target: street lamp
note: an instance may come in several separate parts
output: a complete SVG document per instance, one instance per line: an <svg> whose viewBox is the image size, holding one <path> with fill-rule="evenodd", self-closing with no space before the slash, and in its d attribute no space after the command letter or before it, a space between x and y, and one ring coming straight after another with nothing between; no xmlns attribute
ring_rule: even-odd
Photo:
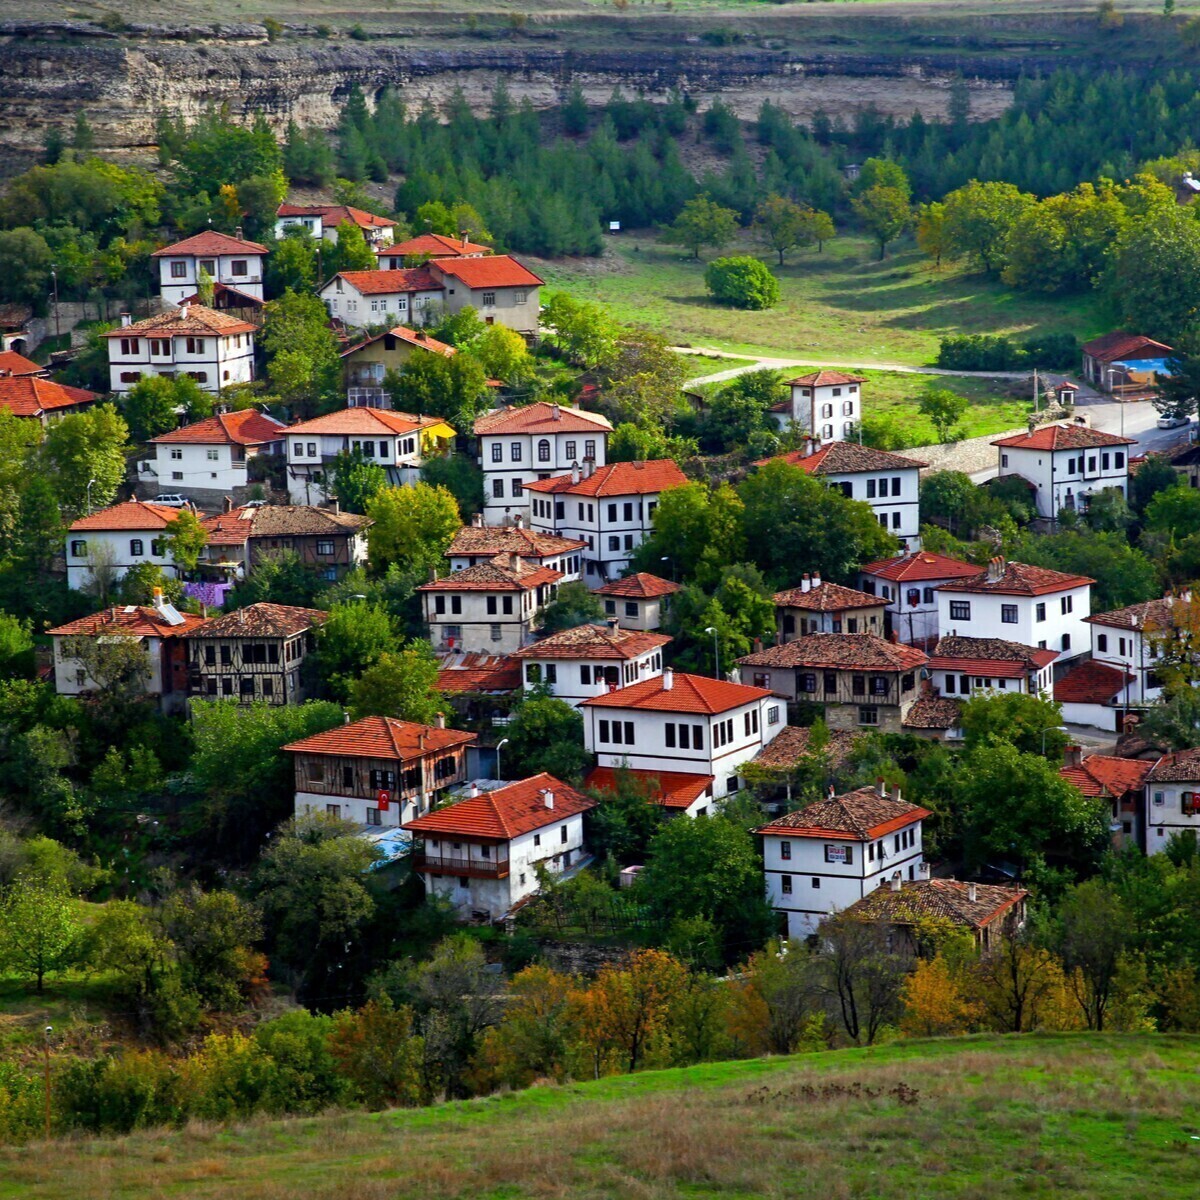
<svg viewBox="0 0 1200 1200"><path fill-rule="evenodd" d="M1041 731L1041 752L1044 757L1045 753L1045 747L1046 735L1048 732L1055 731L1065 733L1069 732L1068 728L1064 725L1059 725L1051 727L1047 727Z"/></svg>
<svg viewBox="0 0 1200 1200"><path fill-rule="evenodd" d="M92 511L90 496L90 490L96 481L94 478L88 480L86 487L86 503L88 516Z"/></svg>
<svg viewBox="0 0 1200 1200"><path fill-rule="evenodd" d="M720 665L718 635L716 627L706 627L704 632L713 635L714 661L714 678L720 679Z"/></svg>
<svg viewBox="0 0 1200 1200"><path fill-rule="evenodd" d="M59 303L56 265L52 263L51 270L53 289L55 326L56 349L63 349L59 344L61 336L59 313Z"/></svg>
<svg viewBox="0 0 1200 1200"><path fill-rule="evenodd" d="M496 775L498 780L502 780L502 776L500 767L501 761L500 751L505 745L509 744L510 739L506 737L499 742L496 747Z"/></svg>
<svg viewBox="0 0 1200 1200"><path fill-rule="evenodd" d="M50 1024L44 1028L44 1114L45 1136L49 1140L51 1133L51 1086L50 1063L50 1044L53 1028Z"/></svg>
<svg viewBox="0 0 1200 1200"><path fill-rule="evenodd" d="M669 556L663 555L660 561L665 564L668 564L668 569L670 570L672 582L674 579L674 569Z"/></svg>

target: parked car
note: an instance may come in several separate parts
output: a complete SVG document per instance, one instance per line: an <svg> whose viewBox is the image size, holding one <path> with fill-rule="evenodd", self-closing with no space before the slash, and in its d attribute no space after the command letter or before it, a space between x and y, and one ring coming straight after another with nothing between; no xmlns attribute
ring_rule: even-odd
<svg viewBox="0 0 1200 1200"><path fill-rule="evenodd" d="M257 508L265 506L270 502L264 499L252 499L244 502L240 507L247 508Z"/></svg>
<svg viewBox="0 0 1200 1200"><path fill-rule="evenodd" d="M1190 419L1185 416L1167 416L1163 415L1157 421L1157 427L1160 429L1172 429L1185 427L1190 424Z"/></svg>
<svg viewBox="0 0 1200 1200"><path fill-rule="evenodd" d="M154 497L151 503L162 506L181 508L187 507L189 503L185 497L177 493L162 493Z"/></svg>

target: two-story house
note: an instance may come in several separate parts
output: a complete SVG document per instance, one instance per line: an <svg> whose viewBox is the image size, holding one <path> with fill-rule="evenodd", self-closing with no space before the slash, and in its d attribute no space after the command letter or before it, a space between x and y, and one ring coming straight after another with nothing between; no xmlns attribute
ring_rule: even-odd
<svg viewBox="0 0 1200 1200"><path fill-rule="evenodd" d="M998 633L1021 644L1059 651L1054 670L1090 649L1086 619L1090 612L1090 588L1094 579L996 558L974 576L943 584L937 589L939 633L943 636L991 636Z"/></svg>
<svg viewBox="0 0 1200 1200"><path fill-rule="evenodd" d="M1200 838L1200 749L1192 748L1170 753L1159 759L1145 776L1145 791L1144 850L1148 855L1164 851L1171 837L1188 831Z"/></svg>
<svg viewBox="0 0 1200 1200"><path fill-rule="evenodd" d="M493 253L490 247L470 241L466 235L455 237L427 232L400 242L377 248L380 269L400 269L417 261L432 259L487 256Z"/></svg>
<svg viewBox="0 0 1200 1200"><path fill-rule="evenodd" d="M624 574L633 553L652 532L653 515L663 492L687 483L687 478L672 459L620 462L592 469L590 462L572 469L569 474L527 483L531 528L585 541L584 576L585 582L613 580Z"/></svg>
<svg viewBox="0 0 1200 1200"><path fill-rule="evenodd" d="M401 370L414 354L434 354L444 358L452 358L457 352L455 348L434 338L421 329L412 329L404 325L397 326L359 341L341 352L344 382L348 388L382 389L387 372Z"/></svg>
<svg viewBox="0 0 1200 1200"><path fill-rule="evenodd" d="M134 323L123 313L121 326L102 335L106 339L110 374L110 390L124 395L145 375L160 375L172 378L182 374L192 377L204 391L218 393L225 387L254 381L254 350L255 326L232 315L197 304L186 304Z"/></svg>
<svg viewBox="0 0 1200 1200"><path fill-rule="evenodd" d="M426 894L449 900L462 918L495 921L510 913L516 904L538 891L538 870L557 876L587 863L589 857L584 840L583 814L595 806L595 801L547 773L543 773L487 792L472 786L463 799L404 823L404 827L422 840L413 853L413 867L425 884Z"/></svg>
<svg viewBox="0 0 1200 1200"><path fill-rule="evenodd" d="M771 415L779 428L785 430L792 426L822 444L854 437L862 415L862 385L866 382L865 378L830 369L823 369L789 380L790 398L771 408Z"/></svg>
<svg viewBox="0 0 1200 1200"><path fill-rule="evenodd" d="M440 452L456 436L454 428L439 417L421 417L398 411L367 407L351 407L296 424L287 430L286 449L289 496L295 504L314 504L327 502L331 488L334 463L339 453L357 451L384 469L390 485L397 486L416 482L427 456Z"/></svg>
<svg viewBox="0 0 1200 1200"><path fill-rule="evenodd" d="M544 281L518 261L506 255L492 254L483 256L457 256L432 258L425 267L443 289L443 306L448 313L455 313L468 306L475 307L484 323L504 325L532 341L538 334L540 307L540 287Z"/></svg>
<svg viewBox="0 0 1200 1200"><path fill-rule="evenodd" d="M922 823L929 811L904 800L899 790L889 795L882 779L876 787L865 787L840 795L833 795L781 817L758 830L763 839L763 857L768 902L785 923L788 938L801 939L815 932L822 918L856 903L899 873L899 878L914 880L923 861Z"/></svg>
<svg viewBox="0 0 1200 1200"><path fill-rule="evenodd" d="M627 769L648 781L665 772L673 784L684 774L700 789L687 811L698 816L709 806L740 789L739 771L785 726L782 702L765 689L663 668L661 674L582 701L578 707L584 717L585 747L597 756L598 768Z"/></svg>
<svg viewBox="0 0 1200 1200"><path fill-rule="evenodd" d="M576 707L585 700L662 674L662 648L672 640L669 636L621 629L613 617L605 625L585 624L554 633L516 652L514 656L522 662L525 691L544 686L555 696Z"/></svg>
<svg viewBox="0 0 1200 1200"><path fill-rule="evenodd" d="M146 655L146 671L139 688L146 696L156 698L163 712L179 712L185 704L187 693L185 638L204 627L208 618L181 612L162 598L161 592L156 589L151 606L112 606L92 615L47 630L52 643L55 690L59 695L80 696L99 690L100 684L89 675L88 658L80 653L81 642L90 641L110 642L117 639L130 639L138 644Z"/></svg>
<svg viewBox="0 0 1200 1200"><path fill-rule="evenodd" d="M213 618L187 636L188 690L191 696L210 700L221 699L247 703L262 702L275 706L302 703L306 696L303 662L314 647L314 630L329 617L326 611L261 602Z"/></svg>
<svg viewBox="0 0 1200 1200"><path fill-rule="evenodd" d="M519 555L498 556L420 586L425 621L429 627L429 639L438 650L478 651L493 654L510 654L533 641L536 614L543 605L553 599L562 575L557 571L525 560Z"/></svg>
<svg viewBox="0 0 1200 1200"><path fill-rule="evenodd" d="M884 603L879 597L824 581L818 576L805 574L799 587L775 593L777 640L786 642L813 633L834 632L883 634L884 628Z"/></svg>
<svg viewBox="0 0 1200 1200"><path fill-rule="evenodd" d="M206 230L156 251L151 256L159 265L161 295L164 303L177 306L197 294L202 270L215 282L258 302L264 299L263 285L268 247L242 238L240 228L235 237L213 230Z"/></svg>
<svg viewBox="0 0 1200 1200"><path fill-rule="evenodd" d="M934 687L942 696L966 698L977 692L1009 691L1034 696L1049 696L1053 687L1052 666L1058 652L991 637L947 636L939 639L930 655L927 668Z"/></svg>
<svg viewBox="0 0 1200 1200"><path fill-rule="evenodd" d="M937 591L943 584L976 577L979 573L979 566L944 555L922 550L866 564L860 568L859 587L864 593L882 598L885 603L886 634L896 634L901 642L925 646L939 638Z"/></svg>
<svg viewBox="0 0 1200 1200"><path fill-rule="evenodd" d="M843 441L834 441L814 450L812 446L773 458L759 461L758 466L780 459L813 475L848 498L869 504L881 526L893 534L907 550L917 550L920 544L919 480L920 470L929 464L905 456Z"/></svg>
<svg viewBox="0 0 1200 1200"><path fill-rule="evenodd" d="M100 399L99 394L80 388L68 386L31 374L19 374L5 375L0 372L0 409L6 409L15 416L37 420L44 427L65 415L83 412Z"/></svg>
<svg viewBox="0 0 1200 1200"><path fill-rule="evenodd" d="M222 498L248 486L250 465L259 455L271 456L283 453L286 426L281 422L254 409L224 412L150 439L154 457L139 463L139 482L152 486L158 491L180 493L199 503L219 503Z"/></svg>
<svg viewBox="0 0 1200 1200"><path fill-rule="evenodd" d="M999 477L1018 475L1032 486L1038 516L1055 520L1061 511L1086 511L1092 497L1105 490L1114 489L1126 496L1128 487L1128 447L1136 445L1136 440L1069 423L1043 426L1030 433L999 439L993 442L999 452Z"/></svg>
<svg viewBox="0 0 1200 1200"><path fill-rule="evenodd" d="M341 271L318 289L318 295L325 304L331 316L354 328L378 325L422 325L436 322L443 314L443 288L425 267L393 270Z"/></svg>
<svg viewBox="0 0 1200 1200"><path fill-rule="evenodd" d="M67 584L71 590L85 590L95 585L99 576L108 584L121 579L131 567L147 562L157 565L169 575L177 574L166 536L167 529L180 513L176 508L133 500L117 504L75 520L68 528L66 542Z"/></svg>
<svg viewBox="0 0 1200 1200"><path fill-rule="evenodd" d="M899 732L908 711L919 695L919 670L928 662L924 652L914 647L893 643L870 633L813 633L793 641L754 652L737 660L739 678L789 700L823 704L826 722L831 729L877 728L886 732Z"/></svg>
<svg viewBox="0 0 1200 1200"><path fill-rule="evenodd" d="M368 827L399 826L429 810L441 800L447 788L461 784L466 778L466 748L476 740L476 735L446 728L441 718L432 726L381 716L369 716L283 746L293 757L295 776L295 812L297 816L318 811Z"/></svg>
<svg viewBox="0 0 1200 1200"><path fill-rule="evenodd" d="M672 596L682 589L680 584L646 572L638 572L605 583L593 590L602 600L606 616L617 618L622 628L646 631L655 631L661 628L668 612Z"/></svg>
<svg viewBox="0 0 1200 1200"><path fill-rule="evenodd" d="M1081 746L1073 745L1066 748L1065 762L1059 773L1070 782L1086 797L1104 800L1110 807L1112 838L1113 847L1118 850L1127 845L1145 846L1145 829L1143 825L1146 777L1156 763L1150 761L1094 754L1083 757Z"/></svg>
<svg viewBox="0 0 1200 1200"><path fill-rule="evenodd" d="M1188 589L1178 595L1170 595L1087 617L1091 632L1092 659L1116 668L1132 676L1121 695L1125 705L1144 705L1161 698L1164 680L1162 674L1164 663L1197 658L1200 648L1194 645L1195 630L1200 627L1200 600L1194 600L1192 590Z"/></svg>
<svg viewBox="0 0 1200 1200"><path fill-rule="evenodd" d="M527 529L520 515L516 517L512 525L490 526L483 523L482 514L476 514L470 525L462 527L455 535L445 553L452 571L460 571L502 556L519 555L523 561L558 571L561 577L558 584L576 581L580 578L581 553L586 544L579 540L559 537Z"/></svg>
<svg viewBox="0 0 1200 1200"><path fill-rule="evenodd" d="M529 522L529 501L523 492L527 483L560 475L588 460L600 467L606 462L606 442L612 427L605 417L576 408L538 401L533 404L502 409L486 414L475 421L474 432L478 440L479 460L485 476L485 497L484 520L489 524L506 524L520 514Z"/></svg>
<svg viewBox="0 0 1200 1200"><path fill-rule="evenodd" d="M368 246L378 251L392 246L396 222L353 206L333 204L327 205L303 205L283 203L276 210L275 239L283 239L290 229L299 227L305 230L313 237L336 245L340 226L347 223L359 227Z"/></svg>

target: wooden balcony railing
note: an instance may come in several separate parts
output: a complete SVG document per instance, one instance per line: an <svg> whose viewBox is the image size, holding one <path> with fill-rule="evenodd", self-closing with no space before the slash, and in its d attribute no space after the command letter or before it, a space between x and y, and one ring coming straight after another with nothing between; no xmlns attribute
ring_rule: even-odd
<svg viewBox="0 0 1200 1200"><path fill-rule="evenodd" d="M412 860L413 869L420 872L458 876L470 878L507 878L510 872L508 855L492 859L484 859L457 854L442 854L419 848L413 851Z"/></svg>

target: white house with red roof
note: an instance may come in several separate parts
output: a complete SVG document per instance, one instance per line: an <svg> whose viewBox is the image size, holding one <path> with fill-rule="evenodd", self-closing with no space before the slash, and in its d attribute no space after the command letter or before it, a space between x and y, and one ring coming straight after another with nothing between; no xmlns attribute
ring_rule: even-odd
<svg viewBox="0 0 1200 1200"><path fill-rule="evenodd" d="M383 468L391 485L398 486L415 482L427 455L437 452L456 437L455 429L439 417L421 417L398 411L357 406L324 415L287 428L286 451L289 496L295 505L322 504L328 499L334 464L338 454L354 451Z"/></svg>
<svg viewBox="0 0 1200 1200"><path fill-rule="evenodd" d="M491 526L483 524L482 514L475 514L472 524L462 527L455 535L445 552L452 571L460 571L503 555L519 555L524 561L553 569L561 573L560 583L578 581L581 569L581 552L585 546L583 542L529 530L518 516L511 525Z"/></svg>
<svg viewBox="0 0 1200 1200"><path fill-rule="evenodd" d="M757 466L780 459L817 477L828 486L841 491L846 498L865 502L870 505L881 526L899 539L904 548L918 550L920 531L919 491L920 470L929 465L923 461L845 441L835 441L814 450L811 445L807 448L758 462Z"/></svg>
<svg viewBox="0 0 1200 1200"><path fill-rule="evenodd" d="M940 639L930 654L927 669L935 690L943 696L964 699L981 692L993 694L1007 692L1037 696L1049 696L1053 687L1052 665L1058 656L1057 652L992 637L947 636Z"/></svg>
<svg viewBox="0 0 1200 1200"><path fill-rule="evenodd" d="M313 237L336 245L339 226L348 222L361 230L368 245L378 251L392 244L396 222L353 206L336 204L322 205L303 205L283 203L276 210L275 239L283 239L291 228L303 228Z"/></svg>
<svg viewBox="0 0 1200 1200"><path fill-rule="evenodd" d="M480 257L492 254L491 247L472 242L466 237L450 237L445 235L427 232L412 238L377 249L380 269L402 269L407 261L424 258L431 259L470 257Z"/></svg>
<svg viewBox="0 0 1200 1200"><path fill-rule="evenodd" d="M1066 761L1059 773L1076 786L1085 797L1103 799L1110 804L1114 848L1119 849L1128 844L1145 845L1144 806L1146 777L1156 764L1150 761L1093 754L1083 758L1080 746L1069 746L1066 751ZM1159 807L1165 809L1165 799Z"/></svg>
<svg viewBox="0 0 1200 1200"><path fill-rule="evenodd" d="M432 726L381 716L372 716L346 723L281 747L293 755L295 777L295 815L317 812L357 823L366 828L400 825L429 811L442 797L447 788L461 784L466 779L466 749L476 741L476 735L446 728L441 718Z"/></svg>
<svg viewBox="0 0 1200 1200"><path fill-rule="evenodd" d="M590 460L595 467L605 465L607 438L613 427L605 417L576 408L540 401L528 405L509 407L488 413L476 420L473 431L477 438L479 459L485 478L484 520L489 524L506 524L519 515L529 521L529 501L523 490L531 482L564 474Z"/></svg>
<svg viewBox="0 0 1200 1200"><path fill-rule="evenodd" d="M44 427L63 416L85 411L100 398L98 394L84 389L64 385L33 374L0 375L0 407L8 410L15 416L37 420Z"/></svg>
<svg viewBox="0 0 1200 1200"><path fill-rule="evenodd" d="M938 589L938 628L941 636L981 637L999 634L1024 645L1057 651L1056 668L1090 650L1089 626L1091 578L1005 560L998 556L974 576L945 584Z"/></svg>
<svg viewBox="0 0 1200 1200"><path fill-rule="evenodd" d="M687 810L693 815L740 789L739 769L775 737L786 723L783 702L766 689L663 668L662 674L583 700L578 706L584 718L585 746L596 755L599 768L630 769L645 780L665 771L674 781L685 774L699 790Z"/></svg>
<svg viewBox="0 0 1200 1200"><path fill-rule="evenodd" d="M1200 749L1190 748L1166 754L1155 763L1145 777L1146 794L1144 848L1147 855L1165 851L1171 836L1191 834L1200 838Z"/></svg>
<svg viewBox="0 0 1200 1200"><path fill-rule="evenodd" d="M317 290L331 315L348 326L359 328L375 325L399 325L418 326L436 322L442 316L444 296L442 285L425 267L391 270L341 271Z"/></svg>
<svg viewBox="0 0 1200 1200"><path fill-rule="evenodd" d="M904 800L898 789L889 795L882 779L876 787L865 787L840 795L833 795L780 818L757 830L763 839L763 853L768 902L786 923L788 937L799 939L814 933L823 917L846 908L883 886L918 879L923 861L922 826L929 811Z"/></svg>
<svg viewBox="0 0 1200 1200"><path fill-rule="evenodd" d="M901 642L923 645L939 637L937 589L945 583L976 577L979 573L978 566L944 555L921 550L866 564L859 569L859 587L865 593L884 599L888 635L894 632Z"/></svg>
<svg viewBox="0 0 1200 1200"><path fill-rule="evenodd" d="M1032 485L1038 516L1055 520L1061 511L1085 511L1093 496L1107 489L1115 489L1126 496L1128 484L1128 448L1136 444L1135 440L1074 424L1066 423L1043 426L1029 433L999 439L993 442L999 452L999 478L1017 475Z"/></svg>
<svg viewBox="0 0 1200 1200"><path fill-rule="evenodd" d="M672 640L668 635L620 629L617 619L611 618L605 625L585 624L557 632L515 652L514 657L522 663L525 691L544 685L551 694L576 707L585 700L661 675L663 669L662 648Z"/></svg>
<svg viewBox="0 0 1200 1200"><path fill-rule="evenodd" d="M1122 704L1143 705L1157 701L1162 696L1163 680L1159 670L1164 660L1190 656L1194 661L1198 655L1192 645L1195 630L1200 623L1200 603L1189 588L1179 594L1153 599L1103 613L1092 614L1087 619L1091 634L1092 659L1133 676L1127 687L1122 689Z"/></svg>
<svg viewBox="0 0 1200 1200"><path fill-rule="evenodd" d="M154 456L139 463L139 480L165 492L178 492L201 501L216 499L248 486L250 462L259 455L276 455L282 453L286 426L281 422L253 408L215 415L151 439Z"/></svg>
<svg viewBox="0 0 1200 1200"><path fill-rule="evenodd" d="M651 533L653 517L662 493L689 482L673 459L619 462L591 469L590 462L558 477L528 483L530 528L584 541L584 578L586 582L611 580L623 575L634 552Z"/></svg>
<svg viewBox="0 0 1200 1200"><path fill-rule="evenodd" d="M206 392L219 393L225 386L253 382L255 326L230 314L187 302L182 306L134 323L123 313L121 326L102 335L107 341L111 391L126 394L145 375L190 375Z"/></svg>
<svg viewBox="0 0 1200 1200"><path fill-rule="evenodd" d="M848 440L856 435L856 428L862 417L862 387L866 378L836 370L822 369L789 380L790 398L772 408L771 415L780 429L785 430L792 426L820 443Z"/></svg>
<svg viewBox="0 0 1200 1200"><path fill-rule="evenodd" d="M523 559L520 555L501 555L420 586L424 616L434 649L484 652L490 654L510 654L533 641L537 611L555 597L561 577L560 572Z"/></svg>
<svg viewBox="0 0 1200 1200"><path fill-rule="evenodd" d="M536 338L539 326L540 288L544 281L518 261L507 255L490 254L483 256L436 257L428 262L427 269L443 288L443 304L447 312L455 313L468 306L474 307L485 324L498 323L519 333L528 339Z"/></svg>
<svg viewBox="0 0 1200 1200"><path fill-rule="evenodd" d="M412 869L422 877L428 895L449 900L462 918L497 921L538 890L538 871L558 876L588 862L583 817L597 802L548 774L544 773L485 792L472 785L463 799L404 823L403 827L421 840L412 855Z"/></svg>
<svg viewBox="0 0 1200 1200"><path fill-rule="evenodd" d="M805 574L799 586L775 594L777 641L786 642L812 633L831 632L883 634L885 622L884 603L881 598L825 581L818 575Z"/></svg>
<svg viewBox="0 0 1200 1200"><path fill-rule="evenodd" d="M657 631L662 625L669 608L672 596L682 589L680 584L646 572L637 572L605 583L592 589L602 601L606 616L617 619L622 628L634 630Z"/></svg>
<svg viewBox="0 0 1200 1200"><path fill-rule="evenodd" d="M101 573L111 583L122 578L130 568L146 562L159 566L168 575L177 574L165 537L167 527L180 515L178 509L131 499L77 519L68 527L66 541L67 584L73 590L87 590Z"/></svg>
<svg viewBox="0 0 1200 1200"><path fill-rule="evenodd" d="M212 230L206 230L156 251L151 256L158 261L160 274L160 292L166 304L179 305L197 293L202 269L215 282L258 302L262 302L266 257L269 251L267 246L243 239L240 228L235 236Z"/></svg>

